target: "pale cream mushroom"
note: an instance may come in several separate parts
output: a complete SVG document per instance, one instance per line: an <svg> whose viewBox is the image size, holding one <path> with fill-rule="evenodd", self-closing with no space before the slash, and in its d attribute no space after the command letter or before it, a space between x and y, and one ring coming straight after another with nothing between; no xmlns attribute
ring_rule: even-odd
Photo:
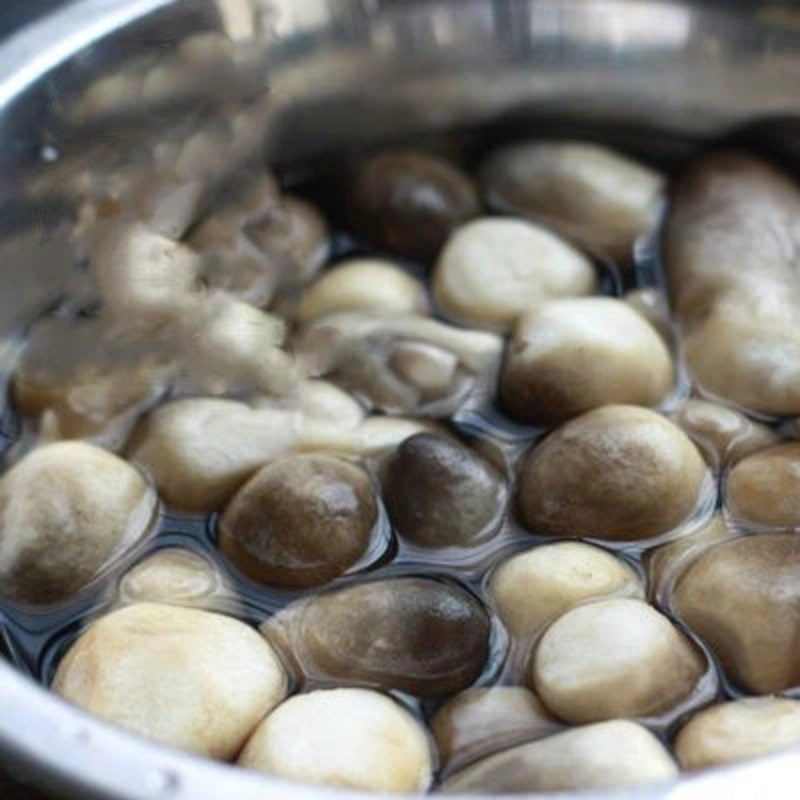
<svg viewBox="0 0 800 800"><path fill-rule="evenodd" d="M669 753L659 740L643 726L627 720L614 720L572 729L492 755L460 771L445 781L440 791L452 794L498 794L623 788L669 781L678 777L678 769Z"/></svg>
<svg viewBox="0 0 800 800"><path fill-rule="evenodd" d="M220 549L237 568L254 581L271 586L291 588L305 588L322 584L342 574L366 552L378 514L377 504L369 478L362 468L343 459L322 454L281 456L263 467L236 493L220 518L218 540Z"/></svg>
<svg viewBox="0 0 800 800"><path fill-rule="evenodd" d="M334 313L350 311L365 311L392 314L425 314L429 308L425 287L405 270L389 261L375 258L353 258L340 263L324 273L305 290L299 305L297 315L299 322L304 323Z"/></svg>
<svg viewBox="0 0 800 800"><path fill-rule="evenodd" d="M800 496L797 491L800 474L800 442L787 442L758 451L739 461L727 475L726 492L726 505L733 517L742 523L776 527L800 527Z"/></svg>
<svg viewBox="0 0 800 800"><path fill-rule="evenodd" d="M183 547L171 546L159 549L137 563L122 576L119 585L119 604L124 605L141 602L149 602L209 609L224 609L231 604L231 594L218 568L206 557Z"/></svg>
<svg viewBox="0 0 800 800"><path fill-rule="evenodd" d="M690 697L707 668L705 657L666 617L640 600L615 598L600 600L573 608L562 615L546 630L536 647L530 670L531 685L550 711L564 721L577 724L623 717L646 717L668 712Z"/></svg>
<svg viewBox="0 0 800 800"><path fill-rule="evenodd" d="M680 618L710 646L731 678L746 691L761 694L781 691L800 684L800 655L796 643L800 637L800 619L796 612L800 598L800 550L794 533L770 533L745 536L721 543L707 550L690 566L677 583L671 605Z"/></svg>
<svg viewBox="0 0 800 800"><path fill-rule="evenodd" d="M488 217L473 221L456 230L439 256L433 279L434 298L445 315L458 322L500 330L507 330L521 312L545 300L562 296L590 294L596 286L596 276L591 262L573 247L546 229L523 220Z"/></svg>
<svg viewBox="0 0 800 800"><path fill-rule="evenodd" d="M219 508L229 499L241 484L264 463L288 451L296 444L303 419L299 412L271 408L255 409L239 401L211 398L175 400L158 408L147 417L134 434L130 448L130 456L152 479L166 504L188 511L206 512Z"/></svg>
<svg viewBox="0 0 800 800"><path fill-rule="evenodd" d="M78 319L46 318L33 326L17 363L12 382L14 405L25 417L41 417L40 434L50 438L87 438L115 449L122 446L138 416L165 393L175 373L175 352L172 343L164 339L139 336L128 327L102 318Z"/></svg>
<svg viewBox="0 0 800 800"><path fill-rule="evenodd" d="M247 768L290 780L362 791L389 792L424 792L432 782L433 760L430 742L424 727L406 710L390 698L371 690L355 688L338 688L314 691L289 698L268 715L255 731L239 757L238 763Z"/></svg>
<svg viewBox="0 0 800 800"><path fill-rule="evenodd" d="M686 358L694 379L704 392L763 414L792 415L800 413L800 285L792 256L799 243L796 220L800 217L800 193L792 180L770 165L750 155L732 150L703 155L677 182L665 231L665 262L673 303L679 319Z"/></svg>
<svg viewBox="0 0 800 800"><path fill-rule="evenodd" d="M709 547L735 537L737 533L726 521L723 513L715 513L707 522L689 533L647 552L644 557L644 563L647 569L650 598L663 607L668 608L670 596L677 581L690 565L700 557Z"/></svg>
<svg viewBox="0 0 800 800"><path fill-rule="evenodd" d="M448 774L476 759L519 743L548 736L558 731L562 726L547 710L536 696L528 688L513 686L494 686L466 690L457 694L440 707L431 719L430 726L436 742L442 765Z"/></svg>
<svg viewBox="0 0 800 800"><path fill-rule="evenodd" d="M650 287L633 289L625 293L622 299L634 310L647 320L666 342L671 342L673 338L673 328L669 310L663 292L658 289Z"/></svg>
<svg viewBox="0 0 800 800"><path fill-rule="evenodd" d="M496 530L505 506L507 491L504 479L493 467L470 449L452 438L431 433L421 433L405 439L387 461L383 479L383 495L391 522L403 538L425 547L470 546L484 540Z"/></svg>
<svg viewBox="0 0 800 800"><path fill-rule="evenodd" d="M459 329L426 317L405 315L390 316L364 312L344 312L325 317L307 326L300 343L300 361L313 373L327 376L370 405L385 412L439 417L450 415L472 395L489 389L496 377L502 351L502 338L492 333Z"/></svg>
<svg viewBox="0 0 800 800"><path fill-rule="evenodd" d="M510 145L491 156L481 169L481 181L486 199L490 206L501 211L519 214L540 220L597 252L625 264L631 261L634 242L655 227L658 219L664 180L656 171L606 147L588 142L540 140Z"/></svg>
<svg viewBox="0 0 800 800"><path fill-rule="evenodd" d="M611 405L590 411L561 426L530 451L523 464L519 484L519 502L522 520L531 531L556 536L574 536L626 541L653 538L671 532L690 518L711 491L709 472L698 450L677 426L653 411L633 406Z"/></svg>
<svg viewBox="0 0 800 800"><path fill-rule="evenodd" d="M677 758L682 768L692 770L724 765L768 754L800 743L800 700L775 697L753 697L719 704L703 710L680 729L675 740L675 750Z"/></svg>
<svg viewBox="0 0 800 800"><path fill-rule="evenodd" d="M149 531L158 501L141 473L118 457L100 448L81 442L58 442L33 450L4 474L0 482L0 507L3 511L0 521L0 594L9 599L36 604L68 600L100 575L104 569L138 542Z"/></svg>
<svg viewBox="0 0 800 800"><path fill-rule="evenodd" d="M266 621L261 629L308 680L355 683L388 690L397 689L424 697L453 693L469 686L479 676L489 652L490 620L485 610L471 594L451 583L423 577L394 577L353 584L291 604Z"/></svg>
<svg viewBox="0 0 800 800"><path fill-rule="evenodd" d="M517 321L501 376L500 391L504 407L516 420L539 425L553 425L594 408L615 403L654 406L664 399L673 386L675 375L671 356L662 338L649 323L622 301L614 298L599 297L555 300L543 303L521 315Z"/></svg>
<svg viewBox="0 0 800 800"><path fill-rule="evenodd" d="M779 437L776 433L765 425L749 418L735 409L701 399L691 398L671 415L673 420L705 450L714 464L721 465L732 463L752 453L778 443Z"/></svg>
<svg viewBox="0 0 800 800"><path fill-rule="evenodd" d="M644 593L641 581L629 564L596 546L572 541L543 545L512 556L503 562L492 572L489 584L489 592L499 617L514 638L521 642L530 642L550 623L572 607L591 599L613 596L643 599Z"/></svg>
<svg viewBox="0 0 800 800"><path fill-rule="evenodd" d="M413 150L399 150L379 153L366 159L357 166L347 198L350 221L355 229L374 243L393 252L413 258L426 259L434 258L452 230L463 222L477 215L481 206L472 180L456 166L435 155Z"/></svg>
<svg viewBox="0 0 800 800"><path fill-rule="evenodd" d="M234 619L202 610L150 603L137 603L111 613L94 622L72 646L59 665L51 687L66 700L125 729L167 745L212 758L229 759L235 756L265 714L280 702L286 694L288 682L286 673L273 649L253 629Z"/></svg>

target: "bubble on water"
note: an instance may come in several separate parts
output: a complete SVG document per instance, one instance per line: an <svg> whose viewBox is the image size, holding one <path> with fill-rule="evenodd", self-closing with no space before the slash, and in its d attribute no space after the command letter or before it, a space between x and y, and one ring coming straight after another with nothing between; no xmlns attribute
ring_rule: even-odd
<svg viewBox="0 0 800 800"><path fill-rule="evenodd" d="M55 146L51 144L46 144L41 147L39 155L41 160L47 163L53 163L58 161L62 156L61 151Z"/></svg>

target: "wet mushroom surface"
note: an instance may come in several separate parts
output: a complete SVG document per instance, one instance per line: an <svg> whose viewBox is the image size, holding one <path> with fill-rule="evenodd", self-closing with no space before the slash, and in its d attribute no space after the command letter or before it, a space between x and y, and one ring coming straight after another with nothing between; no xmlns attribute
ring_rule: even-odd
<svg viewBox="0 0 800 800"><path fill-rule="evenodd" d="M16 664L75 705L141 736L267 776L325 786L380 792L484 794L614 789L671 781L680 774L755 757L800 742L797 603L800 598L800 261L800 191L791 175L761 154L708 150L683 160L569 136L532 139L532 132L465 132L273 171L259 162L264 106L254 99L239 113L169 123L155 149L129 158L69 156L26 189L36 199L60 184L76 208L66 230L65 262L75 255L63 297L2 344L8 403L0 422L0 641ZM89 88L76 113L90 117L131 111L122 91L151 104L191 89L190 71L240 69L254 56L211 36Z"/></svg>

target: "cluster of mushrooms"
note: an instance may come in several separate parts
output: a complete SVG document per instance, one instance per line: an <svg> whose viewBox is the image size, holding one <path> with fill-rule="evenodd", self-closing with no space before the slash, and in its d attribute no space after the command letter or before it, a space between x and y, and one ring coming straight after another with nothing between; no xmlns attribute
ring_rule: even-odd
<svg viewBox="0 0 800 800"><path fill-rule="evenodd" d="M181 163L204 163L202 141L179 150L156 216L111 183L87 181L73 237L88 266L79 298L32 326L12 379L13 401L28 430L0 481L0 592L11 609L64 607L99 586L114 588L101 613L88 618L58 665L51 688L73 704L155 741L283 778L374 791L491 793L618 787L664 781L690 770L736 761L800 742L800 703L789 690L800 685L800 546L800 444L792 418L800 416L800 190L776 168L743 152L711 152L688 166L671 191L661 238L666 288L637 284L634 245L657 232L667 193L661 174L605 147L582 142L529 141L491 153L474 178L440 155L411 150L386 151L361 159L342 184L349 230L371 254L330 263L331 230L318 210L261 171L227 182L209 204L181 180ZM212 516L211 551L157 544L163 512ZM262 591L284 598L278 611L254 621L239 602ZM621 296L599 294L609 264L621 274Z"/></svg>

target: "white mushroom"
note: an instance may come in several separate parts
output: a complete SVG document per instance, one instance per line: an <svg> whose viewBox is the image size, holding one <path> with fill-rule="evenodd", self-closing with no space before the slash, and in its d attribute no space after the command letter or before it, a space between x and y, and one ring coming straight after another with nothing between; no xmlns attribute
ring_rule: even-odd
<svg viewBox="0 0 800 800"><path fill-rule="evenodd" d="M157 550L133 566L121 579L119 585L119 602L123 605L142 602L160 603L209 609L222 609L230 604L230 593L220 572L208 558L186 548L172 546Z"/></svg>
<svg viewBox="0 0 800 800"><path fill-rule="evenodd" d="M622 717L645 717L667 712L691 695L707 668L704 656L667 618L639 599L605 599L579 606L563 614L547 629L536 647L530 673L531 684L551 712L569 723L586 723Z"/></svg>
<svg viewBox="0 0 800 800"><path fill-rule="evenodd" d="M536 696L527 688L514 686L493 686L465 690L455 695L437 710L430 723L443 766L449 773L478 758L522 742L541 738L557 732L562 726L547 710Z"/></svg>
<svg viewBox="0 0 800 800"><path fill-rule="evenodd" d="M366 689L341 688L315 691L290 698L269 714L252 735L239 758L239 765L286 779L362 791L389 792L424 792L432 781L433 759L429 740L425 730L408 711L386 696Z"/></svg>
<svg viewBox="0 0 800 800"><path fill-rule="evenodd" d="M37 604L67 600L100 575L111 562L139 541L151 526L157 498L140 473L120 458L102 449L80 442L60 442L35 449L5 473L0 481L0 593L10 599Z"/></svg>
<svg viewBox="0 0 800 800"><path fill-rule="evenodd" d="M517 321L502 374L500 387L503 404L513 417L525 422L542 425L556 424L591 409L614 403L654 406L664 399L673 386L674 370L670 354L661 337L642 317L622 301L612 298L600 297L557 300L546 302L524 313Z"/></svg>
<svg viewBox="0 0 800 800"><path fill-rule="evenodd" d="M446 416L452 413L472 394L491 385L495 378L502 350L502 340L495 334L458 329L429 318L403 315L397 316L354 312L335 314L318 320L307 328L300 344L302 357L314 373L326 375L376 408L391 413L414 413L427 416Z"/></svg>
<svg viewBox="0 0 800 800"><path fill-rule="evenodd" d="M235 756L262 718L286 695L288 678L275 652L255 631L239 621L202 610L150 603L137 603L108 614L91 625L73 645L59 665L51 688L70 702L128 730L167 745L214 758L229 759Z"/></svg>
<svg viewBox="0 0 800 800"><path fill-rule="evenodd" d="M443 783L442 792L456 794L496 794L622 788L662 782L677 778L678 770L670 754L654 735L641 725L625 720L614 720L576 728L487 757L457 773Z"/></svg>
<svg viewBox="0 0 800 800"><path fill-rule="evenodd" d="M434 296L439 306L447 316L459 322L501 330L507 330L520 313L544 300L561 296L590 294L595 287L596 277L591 262L566 242L544 228L522 220L487 217L468 223L457 230L448 241L437 262L433 280Z"/></svg>
<svg viewBox="0 0 800 800"><path fill-rule="evenodd" d="M507 558L491 575L489 591L499 617L514 638L523 642L530 642L551 622L571 608L590 599L613 596L643 599L644 594L641 582L632 568L625 562L600 548L580 542L560 542L534 548Z"/></svg>
<svg viewBox="0 0 800 800"><path fill-rule="evenodd" d="M521 214L542 221L593 250L625 264L631 260L633 246L637 238L651 231L657 223L664 180L657 172L608 148L587 142L541 140L511 145L492 155L481 169L481 181L488 204L499 211Z"/></svg>
<svg viewBox="0 0 800 800"><path fill-rule="evenodd" d="M705 493L710 491L709 472L698 450L679 428L655 412L634 406L611 405L590 411L561 426L530 451L523 464L519 484L519 503L523 522L531 531L557 536L593 537L611 540L638 540L656 537L668 533L687 521L705 499Z"/></svg>
<svg viewBox="0 0 800 800"><path fill-rule="evenodd" d="M352 311L363 311L394 314L425 314L429 308L424 286L406 271L389 261L373 258L354 258L343 262L326 272L305 290L298 308L298 320L303 323L334 313Z"/></svg>
<svg viewBox="0 0 800 800"><path fill-rule="evenodd" d="M771 753L800 743L800 701L795 699L772 697L755 697L718 704L702 711L681 728L675 740L675 753L683 769L699 769L723 765Z"/></svg>
<svg viewBox="0 0 800 800"><path fill-rule="evenodd" d="M650 287L633 289L625 293L623 300L634 310L647 320L666 342L671 342L673 338L673 329L669 309L664 294L661 290Z"/></svg>

